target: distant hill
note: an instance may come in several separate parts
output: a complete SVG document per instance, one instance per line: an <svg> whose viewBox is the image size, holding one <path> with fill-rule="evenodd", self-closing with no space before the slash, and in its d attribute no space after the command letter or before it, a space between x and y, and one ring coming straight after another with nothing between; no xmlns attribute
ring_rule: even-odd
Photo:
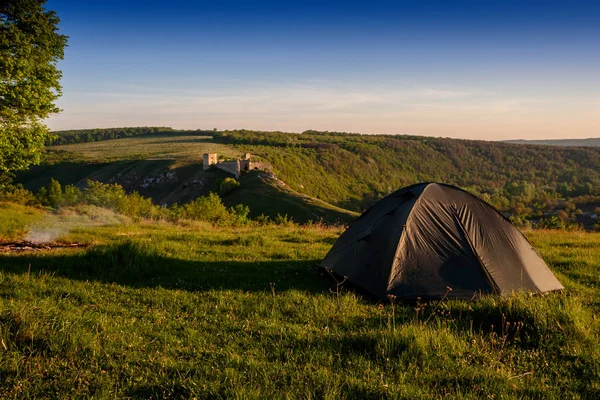
<svg viewBox="0 0 600 400"><path fill-rule="evenodd" d="M175 132L171 127L123 127L121 128L102 128L60 131L55 131L51 132L57 137L47 145L60 145L91 142L116 139L130 137L146 135L150 134L171 133Z"/></svg>
<svg viewBox="0 0 600 400"><path fill-rule="evenodd" d="M506 140L501 142L507 143L520 144L542 145L555 146L580 147L600 147L600 138L587 138L585 139L566 139L544 140L525 140L521 139L515 140Z"/></svg>
<svg viewBox="0 0 600 400"><path fill-rule="evenodd" d="M235 145L238 149L260 155L271 163L277 175L293 189L350 210L361 211L379 198L399 188L418 182L435 181L453 184L475 193L502 210L520 214L543 213L555 199L585 195L600 196L600 149L589 147L534 146L497 142L398 135L366 135L332 132L307 131L301 134L239 130L214 133L212 140L217 143Z"/></svg>
<svg viewBox="0 0 600 400"><path fill-rule="evenodd" d="M45 164L18 176L28 188L35 189L53 176L63 183L80 182L88 178L121 183L127 190L136 190L161 204L187 201L210 190L217 191L219 177L209 178L212 173L202 173L202 154L208 152L234 158L248 151L271 164L277 180L243 178L241 189L225 202L252 202L254 209L273 215L293 204L299 206L287 214L307 217L318 215L337 218L337 212L361 212L380 198L397 189L417 182L436 181L459 186L481 197L501 210L513 214L537 218L564 206L569 215L575 215L579 206L574 207L565 199L586 196L585 204L593 207L600 202L600 147L537 146L509 143L398 135L366 135L338 132L307 131L302 133L266 132L244 130L222 131L176 131L169 128L117 128L106 132L102 129L61 133L77 144L48 146ZM110 140L112 134L130 136Z"/></svg>
<svg viewBox="0 0 600 400"><path fill-rule="evenodd" d="M88 142L78 141L74 144L49 147L47 151L44 163L20 174L17 179L27 188L34 191L47 184L52 177L65 185L84 186L87 179L108 183L118 183L129 192L136 191L160 205L164 204L185 203L213 192L218 193L220 183L230 174L214 168L203 172L202 159L203 153L215 153L227 157L235 157L240 155L233 147L215 143L202 132L161 131L157 132L145 132L141 130L128 130L137 134L117 139L101 139ZM358 214L330 204L292 189L274 175L254 170L238 179L242 186L222 199L227 206L242 204L249 206L251 218L262 214L274 218L279 214L300 222L323 220L327 222L344 222L354 219ZM97 130L99 139L107 137L101 130ZM82 137L75 132L71 137Z"/></svg>

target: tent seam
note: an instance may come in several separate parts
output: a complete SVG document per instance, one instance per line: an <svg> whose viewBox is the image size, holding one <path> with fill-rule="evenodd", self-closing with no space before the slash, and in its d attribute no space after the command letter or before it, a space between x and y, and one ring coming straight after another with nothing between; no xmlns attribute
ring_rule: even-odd
<svg viewBox="0 0 600 400"><path fill-rule="evenodd" d="M409 224L410 219L416 206L420 203L426 191L432 183L427 183L425 187L417 197L407 216L400 236L398 240L398 245L395 252L394 251L394 256L392 260L392 265L391 265L386 284L386 293L390 291L391 277L392 273L391 269L393 268L395 259L398 259L398 252L402 244L402 240L406 233L406 228Z"/></svg>
<svg viewBox="0 0 600 400"><path fill-rule="evenodd" d="M454 208L452 214L461 231L473 254L477 260L487 279L490 286L495 294L501 294L500 289L483 262L480 257L471 240L467 234L466 230L464 226L458 217Z"/></svg>

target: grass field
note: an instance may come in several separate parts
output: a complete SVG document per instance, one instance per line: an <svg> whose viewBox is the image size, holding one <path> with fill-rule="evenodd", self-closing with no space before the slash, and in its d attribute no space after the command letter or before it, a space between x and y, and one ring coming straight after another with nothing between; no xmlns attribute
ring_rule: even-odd
<svg viewBox="0 0 600 400"><path fill-rule="evenodd" d="M542 296L515 295L509 298L486 297L476 302L452 301L428 304L377 304L350 291L331 293L332 282L316 266L342 231L338 228L285 226L249 228L214 228L201 222L179 226L156 223L130 224L126 219L101 221L98 217L95 226L72 224L61 240L91 243L89 248L0 254L0 398L359 398L529 398L600 398L600 269L600 234L533 231L527 234L567 289L563 292ZM6 237L45 224L38 211L6 205L2 214L19 221L10 228L0 227L0 233ZM69 219L69 214L50 218Z"/></svg>
<svg viewBox="0 0 600 400"><path fill-rule="evenodd" d="M154 135L117 139L103 141L47 147L42 164L19 174L17 180L30 190L35 191L47 184L52 177L63 184L82 184L87 178L107 182L123 176L126 187L128 182L139 191L139 185L145 177L163 175L169 171L175 171L181 181L191 180L202 173L203 153L217 153L226 157L236 157L242 154L230 146L214 143L206 136L190 135ZM159 187L155 190L162 192L171 192L174 188Z"/></svg>
<svg viewBox="0 0 600 400"><path fill-rule="evenodd" d="M0 240L6 241L19 239L25 235L28 231L28 226L33 226L43 220L48 218L41 210L16 204L10 203L0 202Z"/></svg>
<svg viewBox="0 0 600 400"><path fill-rule="evenodd" d="M97 162L106 160L117 161L137 159L171 160L175 160L185 163L191 162L202 163L204 153L217 153L226 157L237 157L241 154L230 146L213 143L210 136L186 135L179 135L165 134L126 138L103 141L49 147L49 157L63 152L67 152L79 155L88 160Z"/></svg>

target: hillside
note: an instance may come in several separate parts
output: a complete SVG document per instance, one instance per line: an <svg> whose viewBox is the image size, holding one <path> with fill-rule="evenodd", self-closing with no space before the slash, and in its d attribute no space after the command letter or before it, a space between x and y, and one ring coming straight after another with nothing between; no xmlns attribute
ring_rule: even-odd
<svg viewBox="0 0 600 400"><path fill-rule="evenodd" d="M544 146L398 135L363 135L343 133L309 131L299 134L279 132L231 131L175 131L164 128L120 128L106 132L99 130L79 134L75 132L57 133L68 137L62 141L78 141L82 143L48 147L45 165L21 175L20 180L34 190L53 176L65 183L80 183L87 178L119 182L129 190L137 190L160 204L186 201L209 190L216 190L220 178L202 174L200 165L203 152L215 152L226 157L234 157L249 152L271 163L275 176L285 185L276 185L277 193L303 201L301 196L310 196L309 204L318 204L317 199L328 204L325 208L335 207L359 213L378 199L401 187L424 181L438 181L453 184L469 190L503 211L533 219L556 214L560 208L567 214L566 218L579 221L582 211L590 215L600 203L600 148ZM273 206L262 206L257 199L250 201L257 207L273 212ZM109 138L120 133L134 136L118 139ZM586 217L585 224L591 228L595 222ZM323 214L319 212L299 212L304 215ZM255 190L259 195L270 190L266 185L264 191ZM197 187L198 182L204 182L202 190ZM170 183L167 174L177 179Z"/></svg>
<svg viewBox="0 0 600 400"><path fill-rule="evenodd" d="M87 179L108 183L118 183L130 192L135 191L159 204L185 203L212 192L218 193L220 182L231 175L213 168L203 172L202 157L203 153L217 153L225 157L236 157L241 154L233 147L216 143L202 133L138 133L135 137L131 137L53 146L48 149L44 163L19 175L18 180L33 192L46 185L52 177L65 185L84 186ZM250 207L250 217L257 217L262 214L273 218L279 215L286 215L298 222L305 222L310 220L339 221L345 222L354 218L357 214L295 191L271 174L251 172L240 177L241 188L224 197L223 202L227 205L243 204Z"/></svg>
<svg viewBox="0 0 600 400"><path fill-rule="evenodd" d="M555 139L533 140L525 140L521 139L517 140L504 140L505 143L521 144L544 145L554 146L577 147L600 147L600 138L588 138L584 139Z"/></svg>
<svg viewBox="0 0 600 400"><path fill-rule="evenodd" d="M230 144L268 159L272 164L278 176L294 189L344 208L360 211L377 199L400 187L423 181L438 181L457 185L475 193L502 210L525 215L547 211L554 199L586 195L600 196L600 149L520 145L505 143L411 136L371 135L308 131L301 134L241 131L216 132L212 138L216 143Z"/></svg>

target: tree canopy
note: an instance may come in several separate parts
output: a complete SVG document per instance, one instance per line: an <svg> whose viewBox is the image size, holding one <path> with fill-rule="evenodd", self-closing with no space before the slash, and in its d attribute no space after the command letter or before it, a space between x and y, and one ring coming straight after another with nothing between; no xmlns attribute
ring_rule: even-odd
<svg viewBox="0 0 600 400"><path fill-rule="evenodd" d="M56 64L64 57L64 49L67 43L67 36L58 33L59 18L55 12L44 8L45 0L3 0L0 4L0 172L4 173L24 169L31 164L38 163L45 142L50 138L51 134L43 122L45 118L60 111L55 102L61 95L60 79L62 75Z"/></svg>
<svg viewBox="0 0 600 400"><path fill-rule="evenodd" d="M359 212L394 190L415 183L433 181L453 184L472 192L501 210L514 214L538 217L561 197L600 196L600 148L523 145L495 142L398 135L365 135L330 132L307 131L300 134L243 130L214 132L213 140L219 143L235 145L241 150L261 156L268 160L279 177L293 189L346 209Z"/></svg>

